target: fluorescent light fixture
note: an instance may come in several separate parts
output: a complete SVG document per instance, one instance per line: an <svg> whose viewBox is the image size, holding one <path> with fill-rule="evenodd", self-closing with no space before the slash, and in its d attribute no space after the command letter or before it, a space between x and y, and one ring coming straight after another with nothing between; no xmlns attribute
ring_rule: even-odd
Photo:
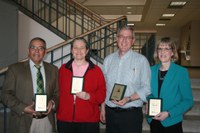
<svg viewBox="0 0 200 133"><path fill-rule="evenodd" d="M186 2L182 2L174 1L173 3L173 0L170 4L170 6L183 6L187 3Z"/></svg>
<svg viewBox="0 0 200 133"><path fill-rule="evenodd" d="M165 24L161 23L157 23L156 26L165 26Z"/></svg>
<svg viewBox="0 0 200 133"><path fill-rule="evenodd" d="M130 26L134 26L134 23L129 23L126 25Z"/></svg>
<svg viewBox="0 0 200 133"><path fill-rule="evenodd" d="M180 8L184 6L187 2L185 1L179 2L181 1L172 1L169 6L169 7L174 8L172 7L176 8Z"/></svg>
<svg viewBox="0 0 200 133"><path fill-rule="evenodd" d="M174 17L176 15L174 14L163 14L162 17Z"/></svg>

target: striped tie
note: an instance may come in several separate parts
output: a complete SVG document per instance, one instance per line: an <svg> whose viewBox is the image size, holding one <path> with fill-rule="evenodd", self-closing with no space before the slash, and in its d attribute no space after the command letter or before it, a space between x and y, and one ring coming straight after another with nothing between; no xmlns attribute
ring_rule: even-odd
<svg viewBox="0 0 200 133"><path fill-rule="evenodd" d="M39 94L43 94L44 92L44 86L43 79L42 75L40 71L41 66L34 66L38 69L37 74L37 93Z"/></svg>

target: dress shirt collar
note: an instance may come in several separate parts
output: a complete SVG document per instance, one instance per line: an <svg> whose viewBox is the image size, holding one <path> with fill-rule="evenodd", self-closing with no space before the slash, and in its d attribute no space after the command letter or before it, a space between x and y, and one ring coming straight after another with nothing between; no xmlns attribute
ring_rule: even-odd
<svg viewBox="0 0 200 133"><path fill-rule="evenodd" d="M130 50L125 53L125 54L120 57L119 53L119 49L118 51L117 54L118 52L118 57L121 59L126 59L131 55L132 51L132 49L130 49Z"/></svg>
<svg viewBox="0 0 200 133"><path fill-rule="evenodd" d="M35 64L30 58L29 63L32 69L33 68L34 68L36 64ZM44 65L42 61L39 65L42 67L40 68L44 67Z"/></svg>

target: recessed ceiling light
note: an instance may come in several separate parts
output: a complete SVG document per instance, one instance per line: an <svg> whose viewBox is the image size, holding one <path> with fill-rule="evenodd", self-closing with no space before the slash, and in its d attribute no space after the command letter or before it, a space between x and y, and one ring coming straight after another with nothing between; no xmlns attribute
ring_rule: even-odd
<svg viewBox="0 0 200 133"><path fill-rule="evenodd" d="M161 23L157 23L156 26L165 26L165 24Z"/></svg>
<svg viewBox="0 0 200 133"><path fill-rule="evenodd" d="M184 6L187 2L185 1L179 2L181 1L172 1L169 6L171 8L180 8Z"/></svg>
<svg viewBox="0 0 200 133"><path fill-rule="evenodd" d="M162 17L174 17L175 14L163 14Z"/></svg>
<svg viewBox="0 0 200 133"><path fill-rule="evenodd" d="M134 26L134 23L129 23L126 25L130 26Z"/></svg>
<svg viewBox="0 0 200 133"><path fill-rule="evenodd" d="M132 14L132 12L128 11L130 12L127 12L128 15Z"/></svg>
<svg viewBox="0 0 200 133"><path fill-rule="evenodd" d="M128 9L132 9L132 7L125 7Z"/></svg>

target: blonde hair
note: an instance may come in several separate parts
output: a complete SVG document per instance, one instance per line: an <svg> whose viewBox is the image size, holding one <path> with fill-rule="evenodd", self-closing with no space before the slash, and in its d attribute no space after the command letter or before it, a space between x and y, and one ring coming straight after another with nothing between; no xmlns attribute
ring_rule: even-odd
<svg viewBox="0 0 200 133"><path fill-rule="evenodd" d="M154 52L154 60L157 62L159 62L158 53L158 49L161 44L164 44L170 47L173 53L173 56L171 57L171 61L176 62L178 60L178 56L176 44L174 40L173 40L169 37L164 37L160 39L157 44Z"/></svg>

